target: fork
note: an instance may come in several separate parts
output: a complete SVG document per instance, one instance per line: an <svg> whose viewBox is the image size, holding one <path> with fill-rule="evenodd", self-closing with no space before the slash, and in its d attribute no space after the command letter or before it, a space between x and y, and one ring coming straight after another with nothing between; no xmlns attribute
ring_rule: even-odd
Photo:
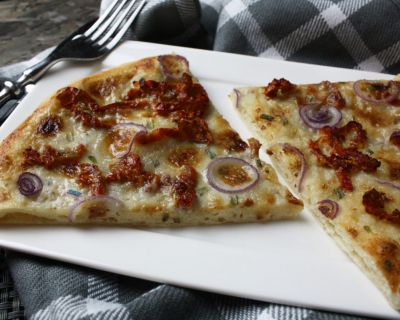
<svg viewBox="0 0 400 320"><path fill-rule="evenodd" d="M21 97L24 91L25 85L36 83L46 72L51 67L58 62L63 60L74 61L91 61L99 59L103 57L114 49L138 15L145 4L147 0L139 0L138 5L136 0L114 0L104 13L93 24L89 23L80 28L64 40L46 57L36 64L25 70L22 74L18 76L16 81L8 80L4 80L0 94L0 108L10 99Z"/></svg>

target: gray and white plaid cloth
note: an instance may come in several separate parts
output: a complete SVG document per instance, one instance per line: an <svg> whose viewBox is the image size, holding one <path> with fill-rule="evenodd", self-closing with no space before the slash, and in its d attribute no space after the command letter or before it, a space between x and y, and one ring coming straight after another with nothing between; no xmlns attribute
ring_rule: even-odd
<svg viewBox="0 0 400 320"><path fill-rule="evenodd" d="M178 45L198 47L265 57L382 72L395 73L400 72L400 1L368 0L299 0L295 1L287 0L254 1L246 0L201 0L200 4L195 0L154 0L149 3L128 38ZM7 261L28 317L32 319L180 319L231 320L254 319L263 320L301 320L322 319L353 320L362 318L306 309L240 299L126 277L9 251ZM0 76L10 76L25 65L20 65L13 68L0 69ZM109 1L103 0L103 9Z"/></svg>

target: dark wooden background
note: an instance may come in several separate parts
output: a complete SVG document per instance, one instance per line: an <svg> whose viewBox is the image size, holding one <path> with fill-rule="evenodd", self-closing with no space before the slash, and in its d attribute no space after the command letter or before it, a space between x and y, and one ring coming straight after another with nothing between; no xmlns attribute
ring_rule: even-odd
<svg viewBox="0 0 400 320"><path fill-rule="evenodd" d="M89 20L98 15L101 0L0 0L0 66L6 65L28 59L40 51L57 44L70 33Z"/></svg>

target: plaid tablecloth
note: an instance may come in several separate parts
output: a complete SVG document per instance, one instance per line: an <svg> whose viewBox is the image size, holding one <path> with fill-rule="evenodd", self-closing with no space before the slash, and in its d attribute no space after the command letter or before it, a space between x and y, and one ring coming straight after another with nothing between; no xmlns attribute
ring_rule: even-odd
<svg viewBox="0 0 400 320"><path fill-rule="evenodd" d="M286 0L255 1L235 0L179 0L154 0L149 2L127 38L177 45L197 47L288 60L383 72L396 73L400 71L400 1L362 0L300 0L296 1ZM16 288L25 307L26 316L32 319L175 319L236 320L247 319L270 320L302 320L321 319L354 320L363 318L230 297L171 286L107 273L68 264L9 251L6 259ZM0 289L0 319L6 319L2 311L6 306L11 310L10 300L17 306L14 310L19 311L18 302L3 264L3 281ZM11 76L26 65L22 64L0 70L0 76ZM102 4L103 9L109 1L104 0Z"/></svg>

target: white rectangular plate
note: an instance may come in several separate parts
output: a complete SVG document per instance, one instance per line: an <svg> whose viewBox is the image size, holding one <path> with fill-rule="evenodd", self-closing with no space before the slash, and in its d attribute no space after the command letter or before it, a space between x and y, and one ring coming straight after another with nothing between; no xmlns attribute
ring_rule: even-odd
<svg viewBox="0 0 400 320"><path fill-rule="evenodd" d="M384 318L399 318L400 314L392 309L378 290L334 243L305 210L296 221L279 221L265 224L233 225L191 228L142 230L118 227L114 228L98 227L89 228L28 226L24 227L0 227L0 246L130 276L204 290L260 300ZM250 135L231 105L228 95L234 87L264 85L274 78L284 77L295 83L312 83L324 80L341 81L361 79L393 78L387 75L321 66L295 63L216 52L138 42L125 42L103 61L90 64L60 64L35 86L0 130L0 140L5 137L34 110L41 101L56 90L75 80L93 73L144 57L175 52L188 58L192 72L206 88L213 103L242 137L247 139Z"/></svg>

